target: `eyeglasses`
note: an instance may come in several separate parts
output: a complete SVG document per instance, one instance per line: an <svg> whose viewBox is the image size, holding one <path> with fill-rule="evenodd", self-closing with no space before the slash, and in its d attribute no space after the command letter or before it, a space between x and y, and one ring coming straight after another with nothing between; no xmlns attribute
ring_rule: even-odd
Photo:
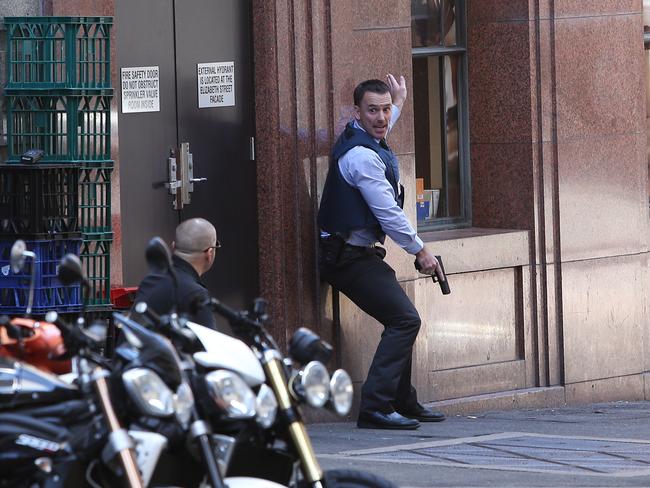
<svg viewBox="0 0 650 488"><path fill-rule="evenodd" d="M219 240L216 240L216 241L215 245L211 246L208 247L202 250L187 250L180 248L175 248L175 251L187 254L202 253L204 253L212 249L216 250L222 247L222 245Z"/></svg>
<svg viewBox="0 0 650 488"><path fill-rule="evenodd" d="M210 250L210 249L214 249L215 251L220 248L222 247L222 246L219 240L217 240L215 245L214 246L210 246L204 249L202 252L206 252Z"/></svg>

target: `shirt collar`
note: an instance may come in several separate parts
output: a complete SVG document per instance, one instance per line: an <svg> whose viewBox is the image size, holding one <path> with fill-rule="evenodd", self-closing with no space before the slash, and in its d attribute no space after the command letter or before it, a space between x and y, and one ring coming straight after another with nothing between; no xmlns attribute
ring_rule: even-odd
<svg viewBox="0 0 650 488"><path fill-rule="evenodd" d="M187 261L176 255L173 255L172 258L174 267L183 271L191 275L194 279L196 281L203 284L198 273L194 267Z"/></svg>
<svg viewBox="0 0 650 488"><path fill-rule="evenodd" d="M390 149L389 148L385 139L379 139L373 138L377 144L378 143L382 148L386 149ZM360 125L356 119L354 119L353 122L352 126L357 129L361 130L367 133L367 131Z"/></svg>
<svg viewBox="0 0 650 488"><path fill-rule="evenodd" d="M357 119L354 119L353 122L353 127L357 129L359 129L367 133L367 131L358 123ZM372 138L378 143L380 143L380 139Z"/></svg>

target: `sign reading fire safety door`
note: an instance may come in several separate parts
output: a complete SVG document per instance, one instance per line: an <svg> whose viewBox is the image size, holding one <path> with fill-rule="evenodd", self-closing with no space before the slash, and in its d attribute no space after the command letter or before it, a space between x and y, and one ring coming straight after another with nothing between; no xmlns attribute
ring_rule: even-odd
<svg viewBox="0 0 650 488"><path fill-rule="evenodd" d="M152 112L156 112L160 111L160 88L159 83L160 79L158 66L152 66L148 67L135 67L121 68L121 81L122 113Z"/></svg>
<svg viewBox="0 0 650 488"><path fill-rule="evenodd" d="M235 106L235 81L234 62L222 62L220 63L202 63L198 64L197 72L198 76L198 107L201 108L231 106Z"/></svg>

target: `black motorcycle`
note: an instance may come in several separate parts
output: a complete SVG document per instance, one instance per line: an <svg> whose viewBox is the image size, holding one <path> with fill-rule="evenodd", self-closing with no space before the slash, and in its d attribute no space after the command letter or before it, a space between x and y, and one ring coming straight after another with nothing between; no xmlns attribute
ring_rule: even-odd
<svg viewBox="0 0 650 488"><path fill-rule="evenodd" d="M130 361L123 361L117 367L100 354L105 338L96 335L93 327L86 328L81 316L74 326L67 323L55 312L49 312L44 319L60 329L66 351L63 356L51 359L71 360L73 368L66 381L60 377L11 358L0 358L0 487L116 486L144 487L150 479L166 441L164 437L154 433L128 431L123 427L116 406L121 400L115 397L115 384L129 385L129 396L147 414L161 415L160 406L168 407L164 389L173 390L177 398L183 396L180 368L174 348L165 338L129 322L120 324L133 345ZM66 255L59 267L59 279L65 285L85 281L79 259L73 255ZM181 417L188 403L176 400L173 405L173 413ZM143 350L147 351L147 366L136 370L136 366ZM10 335L16 335L9 320L3 325Z"/></svg>
<svg viewBox="0 0 650 488"><path fill-rule="evenodd" d="M172 337L176 346L193 357L195 364L190 380L196 399L197 415L208 420L212 431L236 438L227 473L229 477L248 476L268 479L285 486L296 486L316 488L390 488L396 485L372 474L356 470L321 470L300 412L301 404L317 408L329 408L343 417L348 414L352 404L352 382L346 371L338 370L330 376L325 365L331 356L332 348L311 331L301 327L291 339L288 358L283 358L280 349L263 325L268 320L263 299L257 299L251 312L236 312L212 298L207 304L229 321L238 340L176 316L159 317L143 304L136 304L135 311L149 318L155 327ZM147 256L160 255L155 259L159 272L172 272L168 251L162 241L154 239L148 249ZM205 350L196 353L197 341Z"/></svg>

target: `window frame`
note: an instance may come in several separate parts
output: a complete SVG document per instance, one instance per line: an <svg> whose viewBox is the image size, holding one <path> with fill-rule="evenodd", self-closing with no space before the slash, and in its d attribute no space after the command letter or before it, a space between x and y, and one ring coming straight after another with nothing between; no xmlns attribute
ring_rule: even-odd
<svg viewBox="0 0 650 488"><path fill-rule="evenodd" d="M461 194L459 203L460 207L459 215L454 217L437 217L430 222L423 224L416 222L418 232L424 232L471 227L472 223L472 207L470 161L469 118L468 60L467 51L467 0L455 0L455 12L456 44L452 46L442 46L416 47L411 49L411 59L435 57L441 59L445 56L459 56L459 71L457 75L458 111L458 149L459 185ZM446 131L443 140L443 176L445 180L445 187L448 188L448 174L446 166L448 160ZM441 127L447 127L447 114L445 110L441 110ZM441 23L445 17L441 16ZM449 195L445 192L447 200Z"/></svg>

